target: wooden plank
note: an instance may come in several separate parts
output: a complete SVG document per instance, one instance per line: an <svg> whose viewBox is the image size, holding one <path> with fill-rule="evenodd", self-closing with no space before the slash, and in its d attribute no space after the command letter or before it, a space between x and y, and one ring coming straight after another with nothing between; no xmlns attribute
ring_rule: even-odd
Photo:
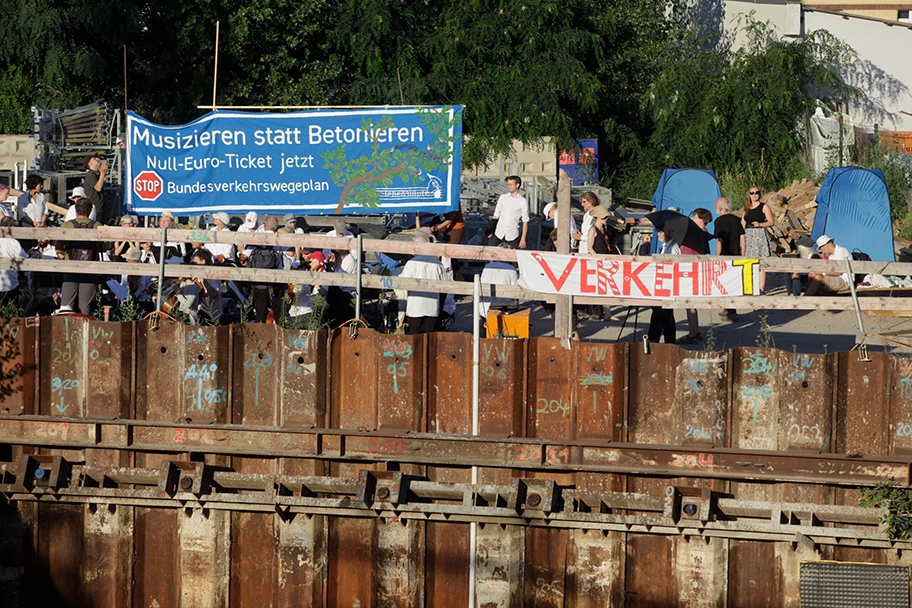
<svg viewBox="0 0 912 608"><path fill-rule="evenodd" d="M228 231L190 230L173 229L166 232L168 242L191 242L287 246L317 249L351 250L357 247L356 239L348 237L327 237L318 235L274 233L240 233ZM516 262L516 251L492 247L370 239L364 239L363 251L407 255L423 254L478 261L499 261ZM161 240L162 230L154 228L128 228L102 226L96 231L55 228L0 228L0 236L22 239L77 240L95 241L134 240L153 242ZM760 257L760 270L772 272L845 272L845 265L843 261L815 260L792 258ZM730 263L737 260L758 258L678 255L657 255L653 256L611 256L613 260L636 263L667 261L684 263L695 262L725 261ZM872 273L903 276L912 275L912 263L872 261L853 261L852 266L853 272L867 274Z"/></svg>

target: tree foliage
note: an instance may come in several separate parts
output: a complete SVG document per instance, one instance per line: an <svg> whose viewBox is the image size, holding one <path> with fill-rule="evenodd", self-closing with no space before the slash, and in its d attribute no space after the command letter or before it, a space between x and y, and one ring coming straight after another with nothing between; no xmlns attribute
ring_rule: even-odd
<svg viewBox="0 0 912 608"><path fill-rule="evenodd" d="M187 122L205 112L196 106L211 104L216 22L220 22L218 105L464 105L464 164L476 166L509 149L514 139L532 145L549 136L565 147L575 139L599 138L603 180L623 195L650 196L664 166L699 166L730 176L758 175L762 186L775 187L800 171L804 143L798 128L818 97L838 100L854 94L838 74L854 55L824 31L791 42L780 41L765 25L748 24L750 42L738 53L693 33L719 25L690 15L683 0L323 0L265 0L240 4L223 0L98 0L0 0L7 27L0 49L5 65L0 83L0 131L21 132L28 128L29 106L73 107L102 98L120 107L124 97L123 54L126 45L128 106L154 121L171 124Z"/></svg>
<svg viewBox="0 0 912 608"><path fill-rule="evenodd" d="M805 148L804 124L820 98L840 102L858 94L841 76L843 69L853 60L854 52L826 31L819 30L795 41L780 40L768 25L749 20L746 27L747 43L736 52L716 47L702 48L697 40L683 41L677 59L669 63L651 85L643 107L652 120L652 131L641 161L627 176L632 189L643 195L649 184L655 184L664 167L687 167L708 168L729 176L747 176L755 184L771 190L803 173Z"/></svg>

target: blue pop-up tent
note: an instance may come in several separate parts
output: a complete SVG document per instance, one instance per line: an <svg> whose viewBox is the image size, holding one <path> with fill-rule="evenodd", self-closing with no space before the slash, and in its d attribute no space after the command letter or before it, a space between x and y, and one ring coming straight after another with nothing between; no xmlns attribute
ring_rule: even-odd
<svg viewBox="0 0 912 608"><path fill-rule="evenodd" d="M715 219L715 200L721 197L721 192L713 171L698 169L664 169L652 201L657 211L674 207L681 213L688 216L696 209L701 207L710 211ZM651 249L652 253L657 252L658 242L654 237ZM713 232L712 226L707 226L707 230Z"/></svg>
<svg viewBox="0 0 912 608"><path fill-rule="evenodd" d="M851 251L860 251L868 254L875 261L895 261L893 235L890 217L890 204L882 171L857 167L832 168L827 174L816 198L818 204L811 236L815 240L824 233L833 238L835 242Z"/></svg>

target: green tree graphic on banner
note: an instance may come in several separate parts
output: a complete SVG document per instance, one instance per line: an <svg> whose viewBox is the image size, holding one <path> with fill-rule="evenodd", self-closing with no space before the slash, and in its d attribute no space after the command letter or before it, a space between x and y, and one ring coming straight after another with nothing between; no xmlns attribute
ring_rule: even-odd
<svg viewBox="0 0 912 608"><path fill-rule="evenodd" d="M324 165L335 185L343 189L334 213L339 214L349 205L356 204L366 210L377 209L380 204L380 194L376 188L390 187L398 178L404 184L417 183L420 178L428 173L445 172L453 157L454 147L462 135L456 130L451 137L450 132L455 125L461 124L462 109L448 106L441 109L422 109L418 112L429 141L423 149L413 145L398 145L381 147L377 133L396 126L393 117L389 115L383 115L378 123L366 118L362 120L361 131L374 133L372 139L372 154L349 159L344 144L322 154ZM455 167L454 171L460 171L462 167Z"/></svg>

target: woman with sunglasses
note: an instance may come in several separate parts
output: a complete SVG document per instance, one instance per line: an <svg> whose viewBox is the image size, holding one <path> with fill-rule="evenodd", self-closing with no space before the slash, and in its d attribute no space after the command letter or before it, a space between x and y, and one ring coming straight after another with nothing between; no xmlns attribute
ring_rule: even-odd
<svg viewBox="0 0 912 608"><path fill-rule="evenodd" d="M766 229L774 224L774 217L769 207L759 199L761 194L759 187L751 185L743 211L742 224L745 230L746 246L744 256L754 258L771 256L771 251ZM761 270L759 281L760 293L765 295L766 272Z"/></svg>

